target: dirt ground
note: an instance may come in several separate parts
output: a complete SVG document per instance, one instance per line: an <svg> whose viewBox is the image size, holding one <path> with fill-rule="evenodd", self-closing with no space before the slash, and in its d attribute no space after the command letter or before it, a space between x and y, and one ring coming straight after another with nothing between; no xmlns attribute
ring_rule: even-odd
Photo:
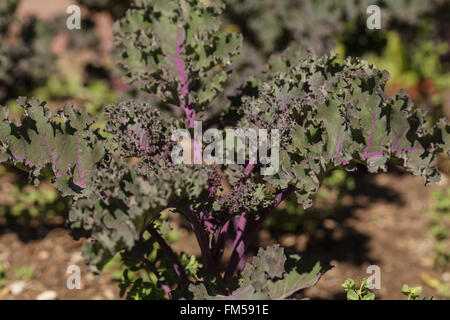
<svg viewBox="0 0 450 320"><path fill-rule="evenodd" d="M297 297L305 296L314 299L345 299L345 294L340 285L348 276L357 279L370 276L366 272L368 265L378 265L381 271L381 290L375 290L378 299L404 299L400 292L403 284L420 285L424 288L423 294L436 296L436 292L421 281L421 274L426 273L441 280L449 277L448 273L440 274L433 270L430 252L432 243L427 235L429 222L424 214L430 203L429 193L433 187L425 187L421 178L394 172L389 174L367 175L356 175L356 190L344 198L344 207L331 218L324 221L323 226L309 236L301 232L284 235L280 238L274 237L266 229L259 233L259 245L264 246L277 242L301 254L305 253L330 261L334 268L326 273L315 287L309 289ZM74 241L64 228L63 221L59 220L44 226L23 230L18 226L11 226L0 223L0 260L8 269L13 270L27 264L35 269L34 278L26 280L22 292L14 294L6 289L0 290L3 299L36 299L38 295L46 291L54 291L57 299L119 299L117 284L111 279L112 271L107 271L98 278L86 271L81 254L82 241ZM183 229L180 232L180 239L175 246L176 250L199 254L193 234ZM68 290L66 284L68 275L66 271L70 264L75 264L81 267L81 290ZM13 273L6 286L18 281ZM448 184L448 178L444 177L442 184Z"/></svg>
<svg viewBox="0 0 450 320"><path fill-rule="evenodd" d="M392 173L369 176L362 189L361 180L357 184L357 194L347 199L347 204L336 217L336 225L329 223L329 227L321 234L310 241L306 246L306 252L315 252L318 256L330 260L334 268L325 274L316 286L305 291L306 296L313 298L344 299L345 295L340 286L347 277L358 279L371 276L367 272L368 265L376 265L380 267L381 275L381 290L374 290L377 297L383 299L405 299L400 290L405 283L411 286L419 285L423 287L423 295L436 296L436 292L421 281L422 275L428 274L442 281L448 281L449 273L438 273L432 269L433 261L431 257L432 240L427 236L429 229L429 221L424 213L430 205L430 192L432 187L425 187L422 178L406 175L397 175ZM440 185L449 183L445 176Z"/></svg>

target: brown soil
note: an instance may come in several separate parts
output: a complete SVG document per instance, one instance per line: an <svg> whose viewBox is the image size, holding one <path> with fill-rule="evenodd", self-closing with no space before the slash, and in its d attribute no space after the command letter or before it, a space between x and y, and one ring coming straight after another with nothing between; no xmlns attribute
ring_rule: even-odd
<svg viewBox="0 0 450 320"><path fill-rule="evenodd" d="M82 241L74 241L67 231L60 226L54 228L47 226L31 232L38 239L28 240L20 240L18 231L2 230L0 237L0 260L8 270L8 281L4 290L0 289L0 296L4 299L35 299L41 293L49 290L57 292L56 299L118 299L118 285L111 280L111 273L103 273L100 277L96 277L91 273L87 272L81 255ZM15 295L8 289L8 285L20 280L15 276L14 271L23 266L30 266L36 271L33 278L25 281L25 287L20 294ZM69 274L65 272L70 265L78 265L81 269L81 290L69 290L66 284Z"/></svg>
<svg viewBox="0 0 450 320"><path fill-rule="evenodd" d="M408 175L379 174L371 178L374 184L368 188L367 193L349 199L348 207L343 210L349 210L348 217L334 228L327 230L323 241L325 246L324 256L331 259L331 264L335 266L332 270L325 274L317 286L306 291L307 296L322 298L344 298L345 296L340 286L347 276L357 279L371 276L366 273L368 265L378 265L381 270L381 290L374 290L378 298L385 299L401 299L405 298L401 293L402 285L406 283L410 285L420 285L424 288L423 295L436 296L436 292L421 281L421 274L427 273L439 279L441 275L433 270L431 254L432 240L426 235L429 231L429 221L424 213L430 204L430 187L425 187L421 178ZM314 239L312 246L320 255L321 240ZM377 189L388 196L378 198L376 194Z"/></svg>

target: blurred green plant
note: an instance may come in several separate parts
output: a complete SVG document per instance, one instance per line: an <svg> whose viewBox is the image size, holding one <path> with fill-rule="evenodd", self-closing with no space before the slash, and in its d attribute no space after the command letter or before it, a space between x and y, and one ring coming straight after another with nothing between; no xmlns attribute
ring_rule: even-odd
<svg viewBox="0 0 450 320"><path fill-rule="evenodd" d="M43 183L37 187L26 184L22 182L3 182L3 188L4 188L0 204L0 216L5 216L14 219L21 218L28 222L32 219L44 219L49 217L60 216L66 217L69 210L69 200L66 198L61 198L57 190L49 183ZM6 170L2 165L0 168L0 175ZM4 187L8 184L8 187Z"/></svg>
<svg viewBox="0 0 450 320"><path fill-rule="evenodd" d="M104 271L112 273L112 277L115 281L119 281L120 297L124 297L129 300L164 299L166 294L163 283L172 285L178 281L178 277L171 269L169 264L161 258L161 251L159 245L153 241L148 233L144 233L144 237L145 241L144 246L147 248L141 252L149 252L143 261L140 257L140 248L131 253L120 252L104 267ZM164 240L170 245L179 241L179 231L171 228L168 219L168 212L161 213L161 220L156 221L155 225L163 235ZM202 265L194 255L190 255L182 251L179 256L181 265L185 268L186 274L196 280L199 280L198 272ZM159 274L163 275L162 278Z"/></svg>
<svg viewBox="0 0 450 320"><path fill-rule="evenodd" d="M117 95L111 88L106 80L94 80L85 85L81 75L73 72L67 77L55 75L50 76L45 86L35 89L33 95L49 101L53 100L68 99L68 98L82 101L88 112L98 115L105 104L106 105L117 102Z"/></svg>
<svg viewBox="0 0 450 320"><path fill-rule="evenodd" d="M2 263L0 263L0 288L2 288L5 284L6 281L8 277L8 274L6 266Z"/></svg>
<svg viewBox="0 0 450 320"><path fill-rule="evenodd" d="M399 33L390 31L386 33L386 45L381 54L377 55L372 53L365 55L366 59L375 64L378 68L388 70L391 75L391 81L402 84L407 87L418 85L422 79L433 79L439 87L450 87L449 74L444 72L440 57L448 52L448 45L444 42L435 42L431 40L425 40L419 41L412 51L406 46Z"/></svg>
<svg viewBox="0 0 450 320"><path fill-rule="evenodd" d="M35 268L29 265L24 265L20 267L15 269L14 268L14 273L17 278L23 280L30 280L34 278L35 276Z"/></svg>
<svg viewBox="0 0 450 320"><path fill-rule="evenodd" d="M426 214L429 218L431 222L431 228L429 234L433 239L434 242L433 247L433 259L435 268L442 271L449 270L450 264L450 188L442 190L442 189L435 190L432 194L434 201L431 207Z"/></svg>
<svg viewBox="0 0 450 320"><path fill-rule="evenodd" d="M165 299L169 293L165 289L175 284L179 281L176 273L171 270L170 265L166 261L161 258L161 251L159 245L153 241L149 234L144 234L145 241L144 246L146 247L145 252L151 252L145 256L145 260L139 259L139 252L129 253L124 252L120 253L123 262L122 267L122 274L119 285L120 291L120 297L124 297L128 300L140 300ZM195 256L182 252L179 255L180 259L180 263L184 268L188 277L199 280L198 272L202 265ZM179 239L178 232L170 227L167 220L167 213L163 213L163 220L159 221L159 230L164 234L163 238L170 244L177 242Z"/></svg>
<svg viewBox="0 0 450 320"><path fill-rule="evenodd" d="M422 281L428 286L436 290L438 296L439 296L446 299L450 299L450 283L441 282L440 280L435 278L424 272L421 276Z"/></svg>

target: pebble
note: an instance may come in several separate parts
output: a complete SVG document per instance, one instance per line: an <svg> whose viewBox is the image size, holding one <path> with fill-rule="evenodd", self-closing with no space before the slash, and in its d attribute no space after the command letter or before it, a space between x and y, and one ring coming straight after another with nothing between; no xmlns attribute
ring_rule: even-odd
<svg viewBox="0 0 450 320"><path fill-rule="evenodd" d="M305 251L308 244L309 237L307 235L303 234L302 234L298 236L296 240L296 245L295 247L297 251Z"/></svg>
<svg viewBox="0 0 450 320"><path fill-rule="evenodd" d="M17 295L21 293L22 293L23 290L25 286L25 282L23 281L16 281L9 285L10 290L13 295Z"/></svg>
<svg viewBox="0 0 450 320"><path fill-rule="evenodd" d="M46 251L40 251L38 254L38 258L41 260L47 260L49 258L50 254Z"/></svg>
<svg viewBox="0 0 450 320"><path fill-rule="evenodd" d="M55 300L57 296L57 293L55 291L49 290L41 293L35 298L38 300Z"/></svg>
<svg viewBox="0 0 450 320"><path fill-rule="evenodd" d="M296 236L292 234L285 234L287 235L283 235L280 239L280 242L283 246L288 247L294 246L296 242Z"/></svg>
<svg viewBox="0 0 450 320"><path fill-rule="evenodd" d="M112 300L114 299L114 294L111 289L108 289L104 290L104 295L107 299Z"/></svg>
<svg viewBox="0 0 450 320"><path fill-rule="evenodd" d="M81 252L76 252L72 254L70 258L70 262L73 264L75 264L79 262L82 262L84 258L83 257Z"/></svg>
<svg viewBox="0 0 450 320"><path fill-rule="evenodd" d="M337 227L337 223L334 220L330 219L325 219L323 222L323 226L327 229L333 230L334 229Z"/></svg>
<svg viewBox="0 0 450 320"><path fill-rule="evenodd" d="M438 181L437 186L443 187L447 185L449 181L449 179L446 174L441 174L441 178L439 182Z"/></svg>

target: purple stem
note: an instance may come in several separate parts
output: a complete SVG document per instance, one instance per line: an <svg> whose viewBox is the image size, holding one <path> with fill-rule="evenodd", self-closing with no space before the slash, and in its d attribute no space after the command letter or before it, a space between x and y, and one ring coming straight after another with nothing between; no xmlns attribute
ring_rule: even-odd
<svg viewBox="0 0 450 320"><path fill-rule="evenodd" d="M281 98L281 109L282 111L281 118L283 122L286 122L286 119L283 113L285 112L286 106L285 97L284 93L282 93Z"/></svg>
<svg viewBox="0 0 450 320"><path fill-rule="evenodd" d="M189 83L188 78L185 71L183 58L182 57L183 50L182 45L182 28L178 28L178 32L177 37L175 51L176 49L176 57L173 56L165 52L164 55L177 65L177 69L179 78L181 84L180 101L180 108L184 111L189 123L189 128L194 128L196 117L195 110L191 108L191 105L188 98L189 90ZM201 149L197 141L198 137L196 133L194 133L194 143L193 141L195 159L202 159ZM187 103L184 101L187 100Z"/></svg>
<svg viewBox="0 0 450 320"><path fill-rule="evenodd" d="M371 131L369 136L368 143L364 156L365 159L372 157L381 156L382 152L380 151L369 153L369 151L371 144L376 122L376 113L375 111L372 117L372 124ZM408 128L406 126L404 129L403 127L401 134L397 136L392 149L393 152L410 151L415 151L424 150L423 148L417 147L396 148L401 138L404 134Z"/></svg>
<svg viewBox="0 0 450 320"><path fill-rule="evenodd" d="M242 241L244 232L247 225L248 219L245 211L239 216L233 218L233 224L235 232L235 239L233 243L233 252L237 252L240 257L245 257L245 246ZM245 182L243 180L245 176L251 173L256 166L253 164L249 163L244 170L244 176L240 179L238 188L241 188ZM241 260L239 263L239 267L241 267L243 263Z"/></svg>
<svg viewBox="0 0 450 320"><path fill-rule="evenodd" d="M364 158L366 159L370 157L382 156L382 152L379 152L369 153L374 132L376 121L376 112L374 111L372 118L372 124L370 134L368 139L368 143L364 154Z"/></svg>
<svg viewBox="0 0 450 320"><path fill-rule="evenodd" d="M248 219L244 211L241 216L233 218L233 224L235 232L235 239L233 243L233 253L236 252L240 258L238 264L238 268L242 268L245 262L245 249L246 251L245 245L243 241L245 229L248 223ZM244 177L252 172L255 168L255 164L248 163L244 171L243 176L240 180L238 189L242 187L244 182L243 181Z"/></svg>
<svg viewBox="0 0 450 320"><path fill-rule="evenodd" d="M342 139L344 126L341 126L338 139L337 148L335 155L335 157L338 157L339 155Z"/></svg>
<svg viewBox="0 0 450 320"><path fill-rule="evenodd" d="M184 211L178 210L183 213L191 223L192 227L194 231L202 253L202 258L205 265L209 270L215 271L219 270L213 258L213 254L211 249L209 243L205 230L200 221L197 217L194 211L190 210Z"/></svg>
<svg viewBox="0 0 450 320"><path fill-rule="evenodd" d="M255 166L255 164L253 164L249 163L246 167L244 171L244 175L246 175L250 174L253 170Z"/></svg>
<svg viewBox="0 0 450 320"><path fill-rule="evenodd" d="M27 158L26 145L25 140L21 140L23 141L24 153L24 158L19 157L18 155L14 153L14 151L10 148L11 155L12 155L14 159L20 162L26 162L24 163L32 168L34 167L39 168L39 166L38 165L31 162L27 160Z"/></svg>
<svg viewBox="0 0 450 320"><path fill-rule="evenodd" d="M181 105L180 106L184 111L188 119L190 128L194 128L195 114L195 110L191 109L189 100L185 103L186 96L189 94L189 85L186 73L184 67L184 62L182 56L183 49L182 46L182 28L178 28L178 31L176 45L176 52L177 56L174 57L167 53L163 53L177 65L179 79L181 84L181 94L180 101Z"/></svg>
<svg viewBox="0 0 450 320"><path fill-rule="evenodd" d="M81 165L81 149L79 140L79 136L77 133L76 137L77 149L77 162L78 172L80 180L78 181L75 180L75 176L74 179L74 183L83 188L87 186L86 185L83 177Z"/></svg>
<svg viewBox="0 0 450 320"><path fill-rule="evenodd" d="M237 269L245 260L245 255L249 247L263 223L267 217L291 192L296 189L292 186L289 187L279 192L276 196L274 205L263 210L257 218L253 220L249 220L246 224L246 229L241 235L240 239L234 242L238 242L233 248L233 252L226 270L224 277L224 279L228 279L233 276ZM241 251L242 246L245 250ZM237 250L238 246L241 249Z"/></svg>
<svg viewBox="0 0 450 320"><path fill-rule="evenodd" d="M177 65L178 74L181 85L180 96L180 108L184 111L189 123L189 128L194 128L196 117L195 110L192 109L188 98L189 90L189 82L185 71L183 58L182 57L183 50L182 45L182 28L178 28L178 32L176 42L176 57L173 56L167 53L163 53L166 57ZM197 238L199 245L201 249L204 262L207 267L217 271L217 266L213 258L206 232L202 225L200 220L196 217L194 212L188 211L185 214L191 223ZM194 133L194 139L193 143L194 153L194 159L202 159L201 149L198 143L198 138L197 133Z"/></svg>
<svg viewBox="0 0 450 320"><path fill-rule="evenodd" d="M57 173L57 168L56 161L51 148L50 148L46 135L40 135L42 134L38 132L40 136L41 136L48 151L53 165L55 169L55 174L56 178L61 177L61 175L58 171Z"/></svg>
<svg viewBox="0 0 450 320"><path fill-rule="evenodd" d="M179 79L181 84L180 97L180 107L185 113L189 123L189 128L194 128L195 124L196 116L195 110L191 108L188 96L189 92L189 82L185 71L183 58L182 57L183 50L182 45L182 28L178 28L178 32L176 42L176 57L164 52L165 57L166 56L177 65ZM192 225L202 252L203 259L206 266L214 270L218 269L213 259L213 257L206 232L198 218L195 215L195 213L188 210L186 214ZM194 159L202 159L202 155L200 146L198 142L198 137L196 132L194 132L194 139L193 143L194 153Z"/></svg>
<svg viewBox="0 0 450 320"><path fill-rule="evenodd" d="M419 147L415 147L397 148L397 146L401 138L405 133L407 131L408 127L404 127L406 128L403 128L401 134L398 136L397 137L393 145L392 151L394 152L409 151L413 151L424 150L424 149Z"/></svg>
<svg viewBox="0 0 450 320"><path fill-rule="evenodd" d="M240 261L244 256L245 258L245 244L243 240L244 238L244 233L248 224L248 220L246 212L243 212L241 216L239 217L235 217L233 220L233 224L236 232L235 239L233 243L233 255L235 252L240 259L238 264L241 265Z"/></svg>
<svg viewBox="0 0 450 320"><path fill-rule="evenodd" d="M214 243L214 257L216 264L218 266L223 255L226 237L228 232L230 221L231 220L227 220L221 228L216 231L214 238L215 242Z"/></svg>

